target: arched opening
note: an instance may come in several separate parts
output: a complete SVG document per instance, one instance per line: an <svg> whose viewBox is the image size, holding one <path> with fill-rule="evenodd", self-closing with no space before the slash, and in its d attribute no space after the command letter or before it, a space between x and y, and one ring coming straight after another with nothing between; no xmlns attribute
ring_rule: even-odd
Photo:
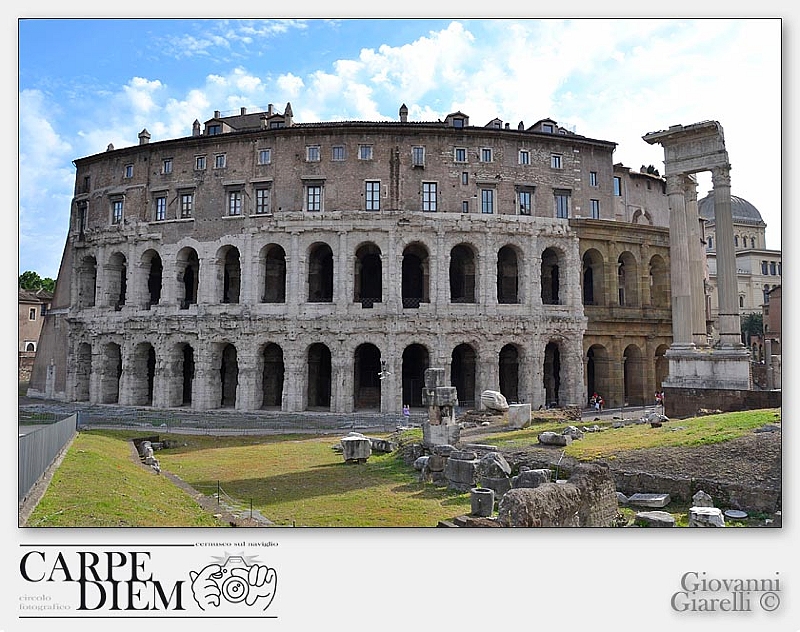
<svg viewBox="0 0 800 632"><path fill-rule="evenodd" d="M90 384L92 369L92 352L90 343L83 342L78 347L76 361L76 380L75 397L76 401L90 401Z"/></svg>
<svg viewBox="0 0 800 632"><path fill-rule="evenodd" d="M669 365L665 354L668 348L667 345L659 345L655 352L655 370L656 390L661 391L669 373Z"/></svg>
<svg viewBox="0 0 800 632"><path fill-rule="evenodd" d="M195 375L195 370L194 353L193 349L189 344L184 344L181 350L181 365L179 373L181 377L182 384L181 401L182 405L186 406L191 405L193 392L193 382Z"/></svg>
<svg viewBox="0 0 800 632"><path fill-rule="evenodd" d="M670 303L669 271L664 259L659 255L654 255L650 260L649 270L651 305L655 307L668 307Z"/></svg>
<svg viewBox="0 0 800 632"><path fill-rule="evenodd" d="M419 243L414 243L407 246L403 253L401 287L403 308L418 308L420 304L429 302L429 257L427 249Z"/></svg>
<svg viewBox="0 0 800 632"><path fill-rule="evenodd" d="M178 290L177 297L181 309L188 309L190 305L196 304L198 299L199 275L199 259L196 251L190 247L185 247L178 252L177 259L177 270Z"/></svg>
<svg viewBox="0 0 800 632"><path fill-rule="evenodd" d="M354 360L354 409L367 409L380 410L381 398L379 374L381 370L381 355L379 350L375 345L368 343L363 343L356 348Z"/></svg>
<svg viewBox="0 0 800 632"><path fill-rule="evenodd" d="M28 342L25 346L25 351L28 352L35 352L35 344L32 342Z"/></svg>
<svg viewBox="0 0 800 632"><path fill-rule="evenodd" d="M404 349L402 357L402 391L403 403L413 407L422 407L422 393L424 386L424 374L426 369L429 368L429 352L425 347L419 344L411 344Z"/></svg>
<svg viewBox="0 0 800 632"><path fill-rule="evenodd" d="M276 408L280 409L282 405L282 396L285 368L282 348L273 343L265 344L262 354L263 363L262 384L262 408Z"/></svg>
<svg viewBox="0 0 800 632"><path fill-rule="evenodd" d="M518 259L516 251L511 246L504 246L498 251L497 266L497 299L499 304L514 304L519 303L519 278Z"/></svg>
<svg viewBox="0 0 800 632"><path fill-rule="evenodd" d="M235 407L236 401L238 381L238 360L236 348L231 344L226 344L221 354L220 373L221 394L220 403L220 407Z"/></svg>
<svg viewBox="0 0 800 632"><path fill-rule="evenodd" d="M638 305L638 285L637 280L638 274L636 261L631 252L627 251L620 254L618 261L617 275L618 279L618 298L620 306L634 307Z"/></svg>
<svg viewBox="0 0 800 632"><path fill-rule="evenodd" d="M463 407L474 408L476 401L476 353L473 347L463 342L454 348L451 355L451 384L456 387L459 405Z"/></svg>
<svg viewBox="0 0 800 632"><path fill-rule="evenodd" d="M610 403L609 396L611 383L609 373L609 364L608 353L605 347L601 345L593 345L587 350L586 365L586 400L587 404L594 393L600 396L605 400L607 404Z"/></svg>
<svg viewBox="0 0 800 632"><path fill-rule="evenodd" d="M119 345L115 343L108 343L103 347L102 356L103 366L101 375L100 396L100 403L107 404L119 403L119 392L120 380L122 372L122 362L121 349Z"/></svg>
<svg viewBox="0 0 800 632"><path fill-rule="evenodd" d="M450 284L450 298L452 303L475 303L476 268L474 251L466 244L460 244L451 249L450 258L449 276Z"/></svg>
<svg viewBox="0 0 800 632"><path fill-rule="evenodd" d="M117 310L121 309L125 305L127 296L127 264L125 256L119 252L112 254L106 267L108 296L109 304Z"/></svg>
<svg viewBox="0 0 800 632"><path fill-rule="evenodd" d="M126 373L128 380L129 400L132 405L139 406L152 405L156 363L156 357L154 347L148 342L143 342L136 345L130 357L130 370Z"/></svg>
<svg viewBox="0 0 800 632"><path fill-rule="evenodd" d="M318 408L329 409L331 401L331 382L332 378L331 355L329 348L321 343L314 343L308 349L308 371L307 400L309 409Z"/></svg>
<svg viewBox="0 0 800 632"><path fill-rule="evenodd" d="M584 305L605 305L605 299L603 286L604 274L604 266L602 253L595 249L589 249L584 253L583 258L582 297Z"/></svg>
<svg viewBox="0 0 800 632"><path fill-rule="evenodd" d="M269 244L262 249L260 257L264 276L263 283L263 291L261 302L268 303L284 303L286 299L286 257L284 249L280 245L274 244Z"/></svg>
<svg viewBox="0 0 800 632"><path fill-rule="evenodd" d="M78 305L81 309L95 306L96 302L97 274L97 262L94 256L87 256L82 259L80 267L78 269Z"/></svg>
<svg viewBox="0 0 800 632"><path fill-rule="evenodd" d="M309 255L308 280L308 302L333 302L334 277L334 266L332 249L327 244L317 243L312 246Z"/></svg>
<svg viewBox="0 0 800 632"><path fill-rule="evenodd" d="M547 305L556 305L560 304L560 271L558 254L553 248L547 248L542 252L541 267L541 296L542 304Z"/></svg>
<svg viewBox="0 0 800 632"><path fill-rule="evenodd" d="M516 346L511 344L506 344L501 350L499 356L499 381L500 391L506 398L509 403L519 402L519 352Z"/></svg>
<svg viewBox="0 0 800 632"><path fill-rule="evenodd" d="M370 243L361 245L356 252L354 275L354 302L361 303L363 308L371 308L373 304L382 302L382 274L381 251L375 244Z"/></svg>
<svg viewBox="0 0 800 632"><path fill-rule="evenodd" d="M635 345L629 345L625 350L623 354L624 380L624 401L626 406L640 406L645 404L650 398L645 401L644 382L644 378L645 374L641 350Z"/></svg>
<svg viewBox="0 0 800 632"><path fill-rule="evenodd" d="M560 405L559 394L560 394L561 370L560 350L558 344L554 342L549 342L545 348L545 354L543 366L543 383L545 394L545 402L547 407L555 407Z"/></svg>
<svg viewBox="0 0 800 632"><path fill-rule="evenodd" d="M218 270L221 274L221 293L219 297L220 302L227 304L238 303L240 299L241 273L240 257L239 250L233 246L225 246L218 251L217 256L221 269Z"/></svg>
<svg viewBox="0 0 800 632"><path fill-rule="evenodd" d="M146 277L147 289L147 301L146 308L149 309L151 305L156 305L160 302L162 290L163 274L163 264L160 256L155 250L147 250L142 257L142 263L147 275Z"/></svg>

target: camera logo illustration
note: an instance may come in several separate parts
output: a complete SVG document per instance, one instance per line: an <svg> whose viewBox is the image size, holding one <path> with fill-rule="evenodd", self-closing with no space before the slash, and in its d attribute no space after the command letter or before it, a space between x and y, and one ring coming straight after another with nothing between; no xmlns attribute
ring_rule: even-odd
<svg viewBox="0 0 800 632"><path fill-rule="evenodd" d="M214 563L208 565L198 572L190 571L189 576L191 580L194 600L203 611L226 607L237 606L263 611L269 607L275 596L277 577L275 570L254 561L250 563L241 556L228 556L222 565Z"/></svg>

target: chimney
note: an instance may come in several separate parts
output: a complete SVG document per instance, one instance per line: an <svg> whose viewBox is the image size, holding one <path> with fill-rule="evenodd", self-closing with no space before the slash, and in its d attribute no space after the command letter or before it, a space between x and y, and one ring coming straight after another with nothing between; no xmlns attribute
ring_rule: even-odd
<svg viewBox="0 0 800 632"><path fill-rule="evenodd" d="M508 130L510 129L510 125L509 123L505 123L505 129Z"/></svg>
<svg viewBox="0 0 800 632"><path fill-rule="evenodd" d="M287 128L293 126L293 114L290 102L287 102L286 108L284 112L284 123Z"/></svg>
<svg viewBox="0 0 800 632"><path fill-rule="evenodd" d="M192 130L192 135L196 137L201 135L201 127L199 121L195 119Z"/></svg>
<svg viewBox="0 0 800 632"><path fill-rule="evenodd" d="M219 110L215 110L214 113L214 118L220 118L220 112Z"/></svg>
<svg viewBox="0 0 800 632"><path fill-rule="evenodd" d="M399 111L400 118L400 122L405 123L407 122L408 109L405 104L402 104Z"/></svg>
<svg viewBox="0 0 800 632"><path fill-rule="evenodd" d="M524 130L524 126L523 121L520 121L517 129L520 131Z"/></svg>
<svg viewBox="0 0 800 632"><path fill-rule="evenodd" d="M149 143L151 137L149 133L146 129L144 129L140 132L138 136L140 145L144 145Z"/></svg>
<svg viewBox="0 0 800 632"><path fill-rule="evenodd" d="M274 113L274 107L272 103L268 104L267 116L269 117L273 115Z"/></svg>
<svg viewBox="0 0 800 632"><path fill-rule="evenodd" d="M107 146L107 150L105 151L113 151L114 149L113 143L112 145L111 143Z"/></svg>
<svg viewBox="0 0 800 632"><path fill-rule="evenodd" d="M240 110L240 115L245 116L247 112L246 111L246 107L241 107Z"/></svg>

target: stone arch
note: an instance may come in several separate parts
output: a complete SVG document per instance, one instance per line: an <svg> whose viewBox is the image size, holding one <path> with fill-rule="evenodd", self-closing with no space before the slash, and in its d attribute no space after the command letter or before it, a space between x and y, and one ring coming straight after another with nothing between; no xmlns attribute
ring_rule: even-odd
<svg viewBox="0 0 800 632"><path fill-rule="evenodd" d="M198 300L199 279L200 265L199 258L196 250L190 246L186 246L179 251L176 256L177 288L177 297L179 305L181 309L188 309L190 305L196 304Z"/></svg>
<svg viewBox="0 0 800 632"><path fill-rule="evenodd" d="M403 403L413 407L422 407L422 393L424 386L424 372L430 366L429 351L426 346L416 343L412 343L405 348L402 355L402 393Z"/></svg>
<svg viewBox="0 0 800 632"><path fill-rule="evenodd" d="M353 382L354 390L354 408L357 410L361 409L380 410L381 404L381 391L379 374L381 370L381 353L377 346L371 343L362 343L356 349L354 355L354 378Z"/></svg>
<svg viewBox="0 0 800 632"><path fill-rule="evenodd" d="M193 347L189 343L178 344L177 375L180 386L180 396L178 400L181 406L191 406L193 398L193 389L195 374L195 356Z"/></svg>
<svg viewBox="0 0 800 632"><path fill-rule="evenodd" d="M515 304L520 303L520 271L518 251L515 246L505 245L499 249L497 257L497 301L501 304Z"/></svg>
<svg viewBox="0 0 800 632"><path fill-rule="evenodd" d="M75 388L75 401L90 401L90 389L92 369L92 350L91 345L87 342L82 342L77 346L76 359Z"/></svg>
<svg viewBox="0 0 800 632"><path fill-rule="evenodd" d="M556 341L550 341L546 344L545 349L542 373L546 407L560 406L561 386L562 382L561 369L562 371L561 347L560 343Z"/></svg>
<svg viewBox="0 0 800 632"><path fill-rule="evenodd" d="M381 249L370 241L359 246L355 252L354 273L354 302L359 303L365 308L371 308L373 304L382 302L382 270Z"/></svg>
<svg viewBox="0 0 800 632"><path fill-rule="evenodd" d="M108 298L108 304L118 310L122 308L125 304L127 299L127 259L123 253L116 251L110 257L105 267L106 277L106 294Z"/></svg>
<svg viewBox="0 0 800 632"><path fill-rule="evenodd" d="M651 257L649 265L650 289L650 301L652 306L657 307L669 307L670 303L669 269L664 258L657 254Z"/></svg>
<svg viewBox="0 0 800 632"><path fill-rule="evenodd" d="M584 253L582 260L582 300L584 305L607 305L604 286L605 274L604 256L597 249L591 248Z"/></svg>
<svg viewBox="0 0 800 632"><path fill-rule="evenodd" d="M238 248L232 245L227 245L220 248L217 252L218 277L220 292L219 297L219 302L226 304L235 304L240 302L241 280L242 280L240 254Z"/></svg>
<svg viewBox="0 0 800 632"><path fill-rule="evenodd" d="M101 348L101 359L102 365L100 383L100 403L105 404L113 404L119 402L120 389L120 381L122 374L122 357L121 348L119 344L112 342L107 342Z"/></svg>
<svg viewBox="0 0 800 632"><path fill-rule="evenodd" d="M519 402L520 398L520 351L516 344L506 344L501 349L499 353L499 385L500 391L506 398L509 403Z"/></svg>
<svg viewBox="0 0 800 632"><path fill-rule="evenodd" d="M271 243L263 247L259 254L259 268L262 278L260 283L262 290L260 301L264 303L286 303L286 278L287 270L285 249L277 244Z"/></svg>
<svg viewBox="0 0 800 632"><path fill-rule="evenodd" d="M454 348L451 355L451 384L456 387L459 405L463 407L476 407L476 389L477 353L472 345L465 343L461 343Z"/></svg>
<svg viewBox="0 0 800 632"><path fill-rule="evenodd" d="M638 306L639 297L638 294L638 267L636 259L630 251L625 251L620 254L617 262L617 284L619 305L624 306L633 307Z"/></svg>
<svg viewBox="0 0 800 632"><path fill-rule="evenodd" d="M126 372L128 376L127 384L129 404L136 406L152 406L155 381L156 357L155 350L152 344L148 342L140 342L134 346L128 361L130 370Z"/></svg>
<svg viewBox="0 0 800 632"><path fill-rule="evenodd" d="M261 408L265 409L276 408L281 409L283 400L283 390L285 371L283 348L274 343L268 343L262 346L260 354L262 365L262 397Z"/></svg>
<svg viewBox="0 0 800 632"><path fill-rule="evenodd" d="M649 212L641 209L637 209L634 213L632 217L632 223L636 224L653 225L653 221L651 216Z"/></svg>
<svg viewBox="0 0 800 632"><path fill-rule="evenodd" d="M332 249L326 242L316 242L309 248L308 271L308 302L332 302L334 291L334 262Z"/></svg>
<svg viewBox="0 0 800 632"><path fill-rule="evenodd" d="M475 250L469 244L461 243L452 248L450 254L449 274L450 298L451 303L476 303L476 295L477 269Z"/></svg>
<svg viewBox="0 0 800 632"><path fill-rule="evenodd" d="M542 304L547 305L557 305L561 304L560 288L561 282L561 272L563 260L563 254L557 249L552 247L548 247L542 252L541 261L541 296Z"/></svg>
<svg viewBox="0 0 800 632"><path fill-rule="evenodd" d="M77 282L78 290L78 307L83 308L93 307L96 305L97 289L97 259L93 256L89 255L82 258L78 270L78 278Z"/></svg>
<svg viewBox="0 0 800 632"><path fill-rule="evenodd" d="M421 242L414 242L407 245L403 252L401 278L401 295L404 308L418 308L421 303L428 303L430 299L429 287L430 283L430 261L428 249Z"/></svg>
<svg viewBox="0 0 800 632"><path fill-rule="evenodd" d="M237 399L238 380L239 372L237 348L232 343L227 343L223 345L220 354L219 371L220 397L219 403L221 407L225 408L230 407L235 407Z"/></svg>
<svg viewBox="0 0 800 632"><path fill-rule="evenodd" d="M645 377L646 373L643 359L643 355L639 347L634 344L630 344L625 349L623 353L623 400L626 406L640 406L645 404L650 400L646 397L645 390Z"/></svg>
<svg viewBox="0 0 800 632"><path fill-rule="evenodd" d="M611 377L610 373L611 366L608 352L604 345L598 344L593 344L588 349L586 355L586 402L588 403L592 395L597 394L608 402L611 391Z"/></svg>
<svg viewBox="0 0 800 632"><path fill-rule="evenodd" d="M146 304L148 310L150 306L159 304L162 295L163 283L163 265L162 260L158 252L153 249L148 249L143 254L141 258L141 266L144 272Z"/></svg>
<svg viewBox="0 0 800 632"><path fill-rule="evenodd" d="M332 365L330 349L324 343L314 343L308 347L307 356L308 377L307 384L307 408L312 409L330 409L331 404L332 380Z"/></svg>

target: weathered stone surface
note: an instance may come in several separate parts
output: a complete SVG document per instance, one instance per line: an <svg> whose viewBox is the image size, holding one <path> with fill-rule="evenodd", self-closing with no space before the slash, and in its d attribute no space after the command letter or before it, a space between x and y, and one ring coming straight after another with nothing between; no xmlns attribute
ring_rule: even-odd
<svg viewBox="0 0 800 632"><path fill-rule="evenodd" d="M458 443L460 438L460 427L456 424L431 424L428 420L422 423L423 435L423 445L430 447L441 445L454 445Z"/></svg>
<svg viewBox="0 0 800 632"><path fill-rule="evenodd" d="M543 484L551 482L552 471L548 469L528 469L520 471L519 475L512 478L512 488L535 488Z"/></svg>
<svg viewBox="0 0 800 632"><path fill-rule="evenodd" d="M456 450L450 453L450 458L456 460L466 460L470 461L475 460L478 458L476 453L474 451L460 450Z"/></svg>
<svg viewBox="0 0 800 632"><path fill-rule="evenodd" d="M478 480L477 467L479 462L477 459L473 460L464 460L449 458L445 466L444 474L448 482L449 487L462 491L467 491L471 488L476 486Z"/></svg>
<svg viewBox="0 0 800 632"><path fill-rule="evenodd" d="M656 510L656 511L637 512L633 523L639 526L654 527L675 527L675 519L670 513Z"/></svg>
<svg viewBox="0 0 800 632"><path fill-rule="evenodd" d="M375 438L369 438L372 450L376 452L390 453L397 449L397 445L389 440L385 439Z"/></svg>
<svg viewBox="0 0 800 632"><path fill-rule="evenodd" d="M444 368L433 367L425 369L424 376L425 389L434 389L440 386L445 386L446 373Z"/></svg>
<svg viewBox="0 0 800 632"><path fill-rule="evenodd" d="M569 436L573 440L581 439L583 436L583 432L575 426L569 426L562 431L562 435Z"/></svg>
<svg viewBox="0 0 800 632"><path fill-rule="evenodd" d="M343 456L345 461L362 461L368 459L371 455L371 444L368 438L361 436L348 436L341 439L343 451Z"/></svg>
<svg viewBox="0 0 800 632"><path fill-rule="evenodd" d="M492 452L484 455L479 461L478 470L479 476L496 478L509 477L511 473L511 467L502 454Z"/></svg>
<svg viewBox="0 0 800 632"><path fill-rule="evenodd" d="M503 412L508 411L509 405L505 397L498 391L490 390L486 390L481 393L480 401L483 407L492 410Z"/></svg>
<svg viewBox="0 0 800 632"><path fill-rule="evenodd" d="M714 507L713 500L711 496L702 490L700 490L694 494L692 498L694 507Z"/></svg>
<svg viewBox="0 0 800 632"><path fill-rule="evenodd" d="M429 456L422 456L417 458L414 462L413 466L416 471L422 471L426 467L428 462Z"/></svg>
<svg viewBox="0 0 800 632"><path fill-rule="evenodd" d="M471 515L486 517L491 516L494 510L494 506L495 494L494 490L486 488L472 488L470 491Z"/></svg>
<svg viewBox="0 0 800 632"><path fill-rule="evenodd" d="M671 499L669 494L648 493L636 493L628 497L628 503L633 505L656 508L662 508L670 503Z"/></svg>
<svg viewBox="0 0 800 632"><path fill-rule="evenodd" d="M428 470L432 472L439 472L444 471L446 463L448 459L447 458L437 454L429 456L428 460L427 465Z"/></svg>
<svg viewBox="0 0 800 632"><path fill-rule="evenodd" d="M453 446L448 444L440 444L442 445L437 445L432 448L432 453L440 456L449 457L457 449Z"/></svg>
<svg viewBox="0 0 800 632"><path fill-rule="evenodd" d="M547 445L564 446L568 445L572 442L572 438L568 435L563 435L550 431L539 433L538 438L539 443Z"/></svg>
<svg viewBox="0 0 800 632"><path fill-rule="evenodd" d="M626 495L621 492L617 491L616 493L617 495L618 503L621 504L628 504L628 498Z"/></svg>
<svg viewBox="0 0 800 632"><path fill-rule="evenodd" d="M548 483L535 488L518 488L509 490L500 500L498 510L498 521L506 527L575 527L579 526L578 512L580 504L580 492L576 486L569 484L560 485L553 483Z"/></svg>
<svg viewBox="0 0 800 632"><path fill-rule="evenodd" d="M725 521L722 510L714 507L691 507L689 510L689 527L725 527Z"/></svg>
<svg viewBox="0 0 800 632"><path fill-rule="evenodd" d="M455 387L449 386L440 386L435 389L435 405L442 407L447 406L453 407L458 405L457 390Z"/></svg>
<svg viewBox="0 0 800 632"><path fill-rule="evenodd" d="M509 427L516 429L521 429L529 426L531 422L531 404L510 404L508 407L507 417Z"/></svg>
<svg viewBox="0 0 800 632"><path fill-rule="evenodd" d="M609 467L603 464L583 463L576 466L567 484L575 485L580 490L580 503L578 511L579 525L587 527L606 527L613 526L618 512L618 503L612 475Z"/></svg>
<svg viewBox="0 0 800 632"><path fill-rule="evenodd" d="M511 480L507 477L495 477L479 476L478 481L481 487L492 489L495 493L495 497L498 498L502 497L505 493L511 489Z"/></svg>

